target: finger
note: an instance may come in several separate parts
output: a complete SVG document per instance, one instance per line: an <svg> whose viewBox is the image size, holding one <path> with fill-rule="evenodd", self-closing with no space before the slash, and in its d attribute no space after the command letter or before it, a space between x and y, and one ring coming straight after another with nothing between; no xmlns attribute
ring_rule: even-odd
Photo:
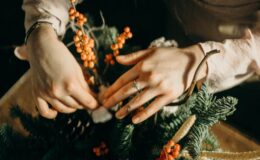
<svg viewBox="0 0 260 160"><path fill-rule="evenodd" d="M76 110L75 108L71 108L68 106L67 106L60 101L56 99L49 97L44 97L44 98L52 107L52 108L61 113L65 113L67 114L75 112Z"/></svg>
<svg viewBox="0 0 260 160"><path fill-rule="evenodd" d="M57 116L58 112L55 110L51 108L50 109L46 101L39 97L37 97L35 102L38 110L41 116L49 119L53 119Z"/></svg>
<svg viewBox="0 0 260 160"><path fill-rule="evenodd" d="M167 104L171 101L169 97L167 96L161 96L159 97L158 97L146 108L142 111L138 113L132 118L132 122L135 124L137 124L144 121L145 120L160 110L163 106Z"/></svg>
<svg viewBox="0 0 260 160"><path fill-rule="evenodd" d="M25 45L21 45L23 46L16 47L14 51L14 53L17 58L21 60L28 60L28 53L27 49Z"/></svg>
<svg viewBox="0 0 260 160"><path fill-rule="evenodd" d="M138 74L139 76L138 68L137 64L136 66L135 66L131 69L118 78L107 90L104 94L104 98L106 99L116 92L118 90L128 83L134 80L135 79L137 79Z"/></svg>
<svg viewBox="0 0 260 160"><path fill-rule="evenodd" d="M142 60L147 56L154 50L151 48L152 49L148 49L135 52L130 54L117 56L116 59L118 63L125 65L132 65L137 63Z"/></svg>
<svg viewBox="0 0 260 160"><path fill-rule="evenodd" d="M150 89L150 88L145 90L138 95L137 95L129 102L116 113L116 118L121 119L122 119L127 116L130 112L140 107L155 97L159 94L158 90L155 88Z"/></svg>
<svg viewBox="0 0 260 160"><path fill-rule="evenodd" d="M86 90L88 89L80 88L82 87L79 88L75 90L71 93L73 98L81 104L83 105L83 107L90 109L94 109L98 107L98 103L94 97Z"/></svg>
<svg viewBox="0 0 260 160"><path fill-rule="evenodd" d="M82 105L78 103L75 99L70 96L65 96L61 98L58 99L62 102L62 103L71 108L79 109L83 109Z"/></svg>
<svg viewBox="0 0 260 160"><path fill-rule="evenodd" d="M113 106L123 100L132 95L140 90L141 90L147 86L148 85L147 82L142 81L141 82L139 78L138 80L134 81L132 81L127 84L121 88L120 88L109 97L104 101L104 107L108 108ZM137 85L136 87L134 86ZM139 88L136 88L137 87Z"/></svg>

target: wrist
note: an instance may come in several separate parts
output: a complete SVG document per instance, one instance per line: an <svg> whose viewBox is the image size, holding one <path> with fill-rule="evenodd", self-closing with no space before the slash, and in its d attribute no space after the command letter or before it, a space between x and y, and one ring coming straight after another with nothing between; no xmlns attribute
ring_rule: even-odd
<svg viewBox="0 0 260 160"><path fill-rule="evenodd" d="M193 72L191 73L194 73L198 66L201 62L205 56L205 55L201 47L197 44L198 45L193 45L189 47L185 48L185 50L191 54L194 58L194 63L195 61L193 68ZM198 74L198 79L197 79L198 81L206 78L207 77L208 67L206 63L202 66L202 67L199 73Z"/></svg>
<svg viewBox="0 0 260 160"><path fill-rule="evenodd" d="M58 40L58 37L54 29L50 23L41 23L36 25L31 31L28 31L26 41L26 45L30 47L36 43L43 42L47 40Z"/></svg>

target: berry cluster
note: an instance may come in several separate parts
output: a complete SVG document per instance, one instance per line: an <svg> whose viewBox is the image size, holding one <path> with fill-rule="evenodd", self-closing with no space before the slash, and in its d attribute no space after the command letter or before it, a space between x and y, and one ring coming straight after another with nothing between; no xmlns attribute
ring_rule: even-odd
<svg viewBox="0 0 260 160"><path fill-rule="evenodd" d="M114 65L115 63L114 57L118 56L119 54L119 50L123 48L124 45L126 40L132 38L133 36L132 32L130 31L130 27L125 27L124 30L124 32L119 35L116 39L116 43L111 45L111 48L113 52L113 54L111 53L106 55L105 60L104 60L106 64Z"/></svg>
<svg viewBox="0 0 260 160"><path fill-rule="evenodd" d="M109 150L104 142L102 142L98 147L94 147L93 149L93 153L98 157L103 156L108 154Z"/></svg>
<svg viewBox="0 0 260 160"><path fill-rule="evenodd" d="M171 140L164 146L164 147L159 158L156 160L173 160L178 157L180 152L180 148L181 148L179 144L175 144L175 142Z"/></svg>
<svg viewBox="0 0 260 160"><path fill-rule="evenodd" d="M76 0L70 0L70 1L72 5L72 6L69 10L69 16L70 20L74 20L72 21L76 20L76 22L79 26L83 26L85 22L86 23L87 21L87 17L85 16L81 13L76 10L75 6Z"/></svg>
<svg viewBox="0 0 260 160"><path fill-rule="evenodd" d="M94 40L87 35L84 31L83 27L82 26L87 22L87 18L82 14L77 11L75 7L76 0L70 0L72 6L69 10L69 15L71 20L76 22L81 28L78 30L77 31L75 36L74 37L74 41L76 49L76 51L80 54L81 58L81 59L84 63L83 62L84 67L93 69L95 66L96 60L96 56L93 50L94 46Z"/></svg>

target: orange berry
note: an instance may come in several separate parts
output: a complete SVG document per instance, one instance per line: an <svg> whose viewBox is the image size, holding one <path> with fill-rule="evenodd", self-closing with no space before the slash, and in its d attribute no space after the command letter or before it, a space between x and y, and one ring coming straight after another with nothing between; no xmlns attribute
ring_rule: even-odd
<svg viewBox="0 0 260 160"><path fill-rule="evenodd" d="M95 46L94 41L93 39L89 39L88 45L90 48L94 48L94 44Z"/></svg>
<svg viewBox="0 0 260 160"><path fill-rule="evenodd" d="M175 143L173 140L169 140L171 141L168 141L167 145L168 145L172 147L176 144Z"/></svg>
<svg viewBox="0 0 260 160"><path fill-rule="evenodd" d="M93 150L94 153L96 153L98 149L99 148L94 147Z"/></svg>
<svg viewBox="0 0 260 160"><path fill-rule="evenodd" d="M85 42L87 42L89 39L87 35L85 33L82 37L82 40Z"/></svg>
<svg viewBox="0 0 260 160"><path fill-rule="evenodd" d="M167 146L166 148L165 146L165 151L168 153L172 152L171 151L171 147Z"/></svg>
<svg viewBox="0 0 260 160"><path fill-rule="evenodd" d="M124 39L121 37L117 37L117 43L121 43L124 44L125 43L125 39Z"/></svg>
<svg viewBox="0 0 260 160"><path fill-rule="evenodd" d="M83 26L84 24L85 23L81 20L77 20L77 24L80 26Z"/></svg>
<svg viewBox="0 0 260 160"><path fill-rule="evenodd" d="M174 157L172 155L168 155L168 159L166 160L174 160Z"/></svg>
<svg viewBox="0 0 260 160"><path fill-rule="evenodd" d="M82 19L85 24L87 22L87 18L85 17Z"/></svg>
<svg viewBox="0 0 260 160"><path fill-rule="evenodd" d="M75 35L73 38L75 43L80 41L80 40L79 36Z"/></svg>
<svg viewBox="0 0 260 160"><path fill-rule="evenodd" d="M84 61L83 65L85 65L83 66L87 68L89 65L88 61Z"/></svg>
<svg viewBox="0 0 260 160"><path fill-rule="evenodd" d="M126 34L128 33L123 32L125 33L121 33L119 37L123 38L124 39L128 38L127 37Z"/></svg>
<svg viewBox="0 0 260 160"><path fill-rule="evenodd" d="M80 42L76 42L75 45L76 48L81 47L81 43Z"/></svg>
<svg viewBox="0 0 260 160"><path fill-rule="evenodd" d="M82 47L78 47L77 49L76 47L76 51L79 53L82 53L84 51L80 48Z"/></svg>
<svg viewBox="0 0 260 160"><path fill-rule="evenodd" d="M84 15L80 13L78 17L81 21L82 19L83 21Z"/></svg>
<svg viewBox="0 0 260 160"><path fill-rule="evenodd" d="M118 48L121 49L123 48L123 44L122 43L118 43Z"/></svg>
<svg viewBox="0 0 260 160"><path fill-rule="evenodd" d="M119 46L118 48L118 44L112 44L111 47L112 50L118 50Z"/></svg>
<svg viewBox="0 0 260 160"><path fill-rule="evenodd" d="M76 11L72 6L69 10L69 15L73 15Z"/></svg>
<svg viewBox="0 0 260 160"><path fill-rule="evenodd" d="M90 56L95 56L94 52L92 50L88 53L89 55Z"/></svg>
<svg viewBox="0 0 260 160"><path fill-rule="evenodd" d="M82 36L83 32L80 30L79 30L75 33L79 36Z"/></svg>
<svg viewBox="0 0 260 160"><path fill-rule="evenodd" d="M133 36L134 35L130 32L129 31L126 35L127 38L132 38Z"/></svg>
<svg viewBox="0 0 260 160"><path fill-rule="evenodd" d="M91 58L91 60L95 61L96 60L96 56L94 55L92 55Z"/></svg>
<svg viewBox="0 0 260 160"><path fill-rule="evenodd" d="M79 14L79 12L75 12L74 16L77 17L79 17L80 12Z"/></svg>
<svg viewBox="0 0 260 160"><path fill-rule="evenodd" d="M114 49L113 54L115 57L119 55L119 50L115 50Z"/></svg>
<svg viewBox="0 0 260 160"><path fill-rule="evenodd" d="M130 26L129 28L128 26L124 28L124 32L128 33L129 31L130 33Z"/></svg>
<svg viewBox="0 0 260 160"><path fill-rule="evenodd" d="M174 151L180 151L180 147L181 148L179 144L175 144L174 147Z"/></svg>
<svg viewBox="0 0 260 160"><path fill-rule="evenodd" d="M113 65L115 64L115 61L114 60L110 60L110 64Z"/></svg>
<svg viewBox="0 0 260 160"><path fill-rule="evenodd" d="M172 152L171 156L172 155L175 159L176 158L179 156L179 152L175 151L177 152Z"/></svg>
<svg viewBox="0 0 260 160"><path fill-rule="evenodd" d="M86 45L84 45L83 48L83 50L88 52L91 51L90 47Z"/></svg>
<svg viewBox="0 0 260 160"><path fill-rule="evenodd" d="M108 54L104 57L106 58L104 59L111 60L113 56L111 55L113 54Z"/></svg>
<svg viewBox="0 0 260 160"><path fill-rule="evenodd" d="M89 68L94 68L95 64L93 61L90 61L88 65Z"/></svg>
<svg viewBox="0 0 260 160"><path fill-rule="evenodd" d="M87 59L89 61L91 61L92 60L92 56L89 56L88 54Z"/></svg>
<svg viewBox="0 0 260 160"><path fill-rule="evenodd" d="M81 54L81 58L84 62L87 58L87 55L85 54Z"/></svg>
<svg viewBox="0 0 260 160"><path fill-rule="evenodd" d="M88 54L92 52L93 52L91 48L87 46L83 49L88 53L86 54Z"/></svg>

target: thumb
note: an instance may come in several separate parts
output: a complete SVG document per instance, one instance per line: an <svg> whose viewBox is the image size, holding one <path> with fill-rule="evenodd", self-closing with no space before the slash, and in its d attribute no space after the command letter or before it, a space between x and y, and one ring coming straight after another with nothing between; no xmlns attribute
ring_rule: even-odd
<svg viewBox="0 0 260 160"><path fill-rule="evenodd" d="M116 59L118 63L125 65L132 65L137 63L142 60L146 57L151 53L153 49L145 49L147 50L143 50L135 52L130 54L117 56Z"/></svg>

